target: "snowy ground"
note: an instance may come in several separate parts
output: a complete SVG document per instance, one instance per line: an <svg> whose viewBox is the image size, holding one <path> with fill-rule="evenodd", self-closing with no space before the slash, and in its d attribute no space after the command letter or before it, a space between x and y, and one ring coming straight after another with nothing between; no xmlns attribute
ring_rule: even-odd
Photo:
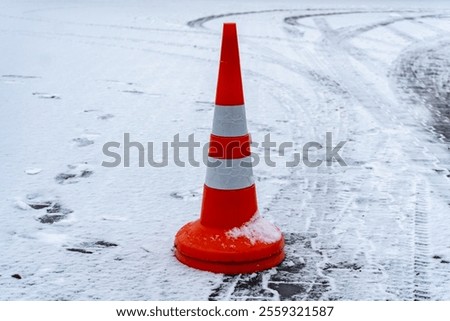
<svg viewBox="0 0 450 321"><path fill-rule="evenodd" d="M445 1L386 1L370 7L369 2L321 1L86 1L32 1L0 0L0 167L0 299L7 300L194 300L208 300L324 300L450 300L450 72L450 8ZM238 25L249 129L255 142L270 132L274 141L294 141L298 147L309 141L324 142L325 132L332 132L334 141L347 140L342 156L349 166L274 168L261 164L254 169L261 213L281 227L285 234L287 258L279 268L258 274L232 277L197 271L178 264L172 253L173 236L183 224L198 217L205 167L188 167L140 168L136 166L111 168L102 167L104 142L123 141L123 133L129 133L133 141L161 143L179 132L182 139L194 132L197 140L207 142L211 126L218 62L221 26L224 21L236 21Z"/></svg>

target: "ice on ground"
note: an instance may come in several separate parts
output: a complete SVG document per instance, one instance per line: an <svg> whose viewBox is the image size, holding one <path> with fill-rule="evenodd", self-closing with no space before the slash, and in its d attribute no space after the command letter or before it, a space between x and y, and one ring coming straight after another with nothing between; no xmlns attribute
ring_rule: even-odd
<svg viewBox="0 0 450 321"><path fill-rule="evenodd" d="M39 168L28 168L30 169L26 169L25 172L26 174L30 175L34 175L38 174L43 170Z"/></svg>

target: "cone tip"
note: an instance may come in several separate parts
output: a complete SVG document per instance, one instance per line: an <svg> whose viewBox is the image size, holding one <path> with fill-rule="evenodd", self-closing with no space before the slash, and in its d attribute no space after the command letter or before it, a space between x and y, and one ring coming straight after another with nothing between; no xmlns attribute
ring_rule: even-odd
<svg viewBox="0 0 450 321"><path fill-rule="evenodd" d="M234 22L225 22L223 25L222 44L220 61L219 74L216 95L216 105L228 105L226 106L240 105L244 104L244 102L240 65L238 41L236 23Z"/></svg>
<svg viewBox="0 0 450 321"><path fill-rule="evenodd" d="M236 23L234 22L224 22L223 25L224 28L236 28Z"/></svg>

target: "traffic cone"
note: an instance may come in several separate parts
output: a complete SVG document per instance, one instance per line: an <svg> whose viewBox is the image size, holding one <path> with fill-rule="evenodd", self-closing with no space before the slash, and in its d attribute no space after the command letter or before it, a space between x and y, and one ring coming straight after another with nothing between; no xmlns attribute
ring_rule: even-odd
<svg viewBox="0 0 450 321"><path fill-rule="evenodd" d="M181 262L191 267L212 272L229 274L250 273L267 269L278 265L284 258L284 239L279 229L259 216L250 155L250 138L247 129L240 65L236 23L225 23L223 27L222 45L213 124L208 156L209 162L204 187L200 220L188 223L179 230L175 238L175 256Z"/></svg>

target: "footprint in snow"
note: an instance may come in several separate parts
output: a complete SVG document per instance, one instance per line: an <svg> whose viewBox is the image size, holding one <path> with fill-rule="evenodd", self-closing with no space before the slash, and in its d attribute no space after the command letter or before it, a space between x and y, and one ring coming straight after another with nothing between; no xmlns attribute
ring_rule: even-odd
<svg viewBox="0 0 450 321"><path fill-rule="evenodd" d="M200 189L197 189L193 190L178 192L174 192L170 193L170 196L173 198L181 200L195 200L199 199L201 190Z"/></svg>
<svg viewBox="0 0 450 321"><path fill-rule="evenodd" d="M80 244L80 247L74 247L68 248L65 250L72 252L76 252L84 254L93 254L96 249L115 247L119 246L118 245L118 244L102 240L98 240L100 241L90 242L84 242Z"/></svg>
<svg viewBox="0 0 450 321"><path fill-rule="evenodd" d="M19 200L16 201L16 207L25 210L32 209L37 211L42 214L36 217L36 220L43 224L53 224L62 220L66 218L70 214L74 211L65 207L61 203L54 201L41 199L38 195L30 194L25 201Z"/></svg>
<svg viewBox="0 0 450 321"><path fill-rule="evenodd" d="M86 129L87 130L84 130L82 135L79 137L72 139L72 142L78 147L83 147L88 146L94 144L95 141L93 140L97 137L100 136L100 133L91 131Z"/></svg>
<svg viewBox="0 0 450 321"><path fill-rule="evenodd" d="M46 209L47 214L46 214L42 216L38 217L38 221L44 224L52 224L60 221L64 219L70 214L74 211L70 209L62 207L60 203L55 203Z"/></svg>
<svg viewBox="0 0 450 321"><path fill-rule="evenodd" d="M156 97L162 96L160 94L154 93L149 93L144 91L133 89L129 89L131 90L122 90L121 92L130 94L139 95L146 95Z"/></svg>
<svg viewBox="0 0 450 321"><path fill-rule="evenodd" d="M115 116L112 114L107 114L103 115L96 117L100 120L107 120L112 118Z"/></svg>
<svg viewBox="0 0 450 321"><path fill-rule="evenodd" d="M108 83L107 89L109 89L117 91L128 94L139 95L161 96L159 95L161 94L149 93L142 89L145 87L138 83L126 81L112 80L103 80L103 81Z"/></svg>
<svg viewBox="0 0 450 321"><path fill-rule="evenodd" d="M83 147L88 146L94 144L94 141L85 137L80 137L78 138L74 138L72 141L79 147Z"/></svg>
<svg viewBox="0 0 450 321"><path fill-rule="evenodd" d="M50 201L38 201L36 202L31 201L26 203L30 208L37 210L43 209L49 207L54 203Z"/></svg>
<svg viewBox="0 0 450 321"><path fill-rule="evenodd" d="M116 247L119 245L115 243L102 240L98 240L100 241L90 242L86 242L82 243L83 246L93 248L93 247L97 248L101 248Z"/></svg>
<svg viewBox="0 0 450 321"><path fill-rule="evenodd" d="M62 98L58 95L46 93L36 92L31 93L33 94L31 95L36 96L40 99L60 99Z"/></svg>
<svg viewBox="0 0 450 321"><path fill-rule="evenodd" d="M102 81L112 84L120 85L124 85L129 86L136 85L136 83L132 82L122 81L111 79L106 79L102 80Z"/></svg>
<svg viewBox="0 0 450 321"><path fill-rule="evenodd" d="M213 102L205 101L195 101L196 104L199 104L203 106L203 107L194 109L197 112L201 112L210 111L214 110L214 104Z"/></svg>
<svg viewBox="0 0 450 321"><path fill-rule="evenodd" d="M76 165L68 165L68 171L63 173L58 174L55 178L56 182L60 184L71 184L78 183L80 178L86 178L91 176L94 172L85 164L78 164Z"/></svg>

